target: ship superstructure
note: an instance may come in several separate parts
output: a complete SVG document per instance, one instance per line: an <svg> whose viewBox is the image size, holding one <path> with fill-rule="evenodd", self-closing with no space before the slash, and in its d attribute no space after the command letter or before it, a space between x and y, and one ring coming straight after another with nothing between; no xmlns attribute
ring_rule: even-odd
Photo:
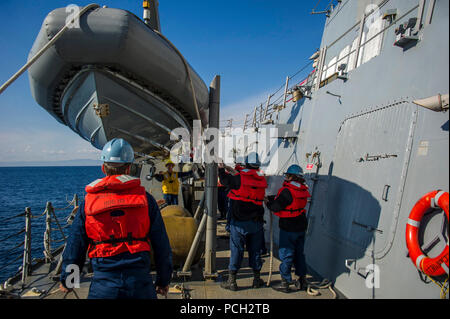
<svg viewBox="0 0 450 319"><path fill-rule="evenodd" d="M254 150L259 151L269 184L268 195L275 195L282 183L284 170L292 163L303 167L312 197L307 207L309 224L306 236L306 253L309 270L316 277L327 278L345 298L445 298L448 288L448 252L449 126L448 103L449 81L448 65L449 53L449 2L442 0L344 0L329 2L334 5L325 10L327 17L320 49L312 54L308 63L300 70L307 76L294 85L289 76L279 99L272 94L245 119L241 139L254 142L232 151L232 156ZM57 55L66 52L68 59L82 59L84 50L68 51L63 41L30 70L32 84L46 70L46 63L60 62L60 72L55 72L53 82L34 86L33 91L37 99L53 116L99 148L112 136L131 137L138 152L145 155L156 150L169 151L169 130L180 126L192 131L191 120L196 119L217 127L220 82L210 87L209 96L206 87L175 49L159 35L159 19L152 24L153 30L125 11L98 7L82 21L103 32L102 15L115 15L149 37L160 50L169 50L172 63L159 71L168 76L166 87L155 87L150 78L140 77L140 66L122 56L121 50L109 66L94 60L72 64L58 60ZM205 278L217 279L215 240L216 236L215 195L217 176L215 164L206 164L206 180L195 182L186 196L196 196L198 207L194 217L198 223L199 239L206 232ZM155 187L147 166L139 164L137 172L148 188ZM416 245L424 255L412 256L410 232L412 226L418 234ZM421 261L435 259L438 276L427 274ZM267 240L273 230L275 247L278 243L277 216L266 233ZM57 11L49 15L49 23L59 25L62 15ZM413 212L422 208L426 214L417 221ZM40 35L36 47L46 41L44 29ZM116 34L123 35L126 28L119 23ZM264 150L258 142L261 137L268 142ZM125 104L124 99L134 101L133 108ZM193 243L189 255L197 253ZM186 276L186 262L180 275ZM113 43L102 37L105 46ZM266 210L265 219L270 220L270 212ZM163 116L163 112L170 113L170 120ZM171 81L181 76L182 83ZM204 189L206 195L197 197Z"/></svg>
<svg viewBox="0 0 450 319"><path fill-rule="evenodd" d="M439 298L445 290L448 276L448 192L446 205L447 217L440 206L430 207L420 224L419 244L425 256L436 257L443 251L442 269L443 275L433 279L417 269L410 258L406 240L406 225L411 222L410 213L420 199L429 192L436 190L449 192L449 125L448 102L449 80L448 1L354 1L338 1L328 12L320 50L312 55L313 68L308 77L293 86L287 80L284 94L276 104L269 100L245 120L245 131L256 135L268 128L278 128L278 134L271 140L270 153L265 153L266 172L274 185L280 185L282 172L291 164L299 164L304 168L312 196L308 210L309 224L306 243L307 261L312 271L333 281L337 289L349 298Z"/></svg>

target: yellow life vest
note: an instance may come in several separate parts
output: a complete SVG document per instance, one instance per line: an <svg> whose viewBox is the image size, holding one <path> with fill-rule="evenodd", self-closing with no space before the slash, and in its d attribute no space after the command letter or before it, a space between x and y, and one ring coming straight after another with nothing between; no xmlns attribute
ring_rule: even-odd
<svg viewBox="0 0 450 319"><path fill-rule="evenodd" d="M162 183L162 188L163 194L169 194L178 195L179 187L178 173L177 172L173 172L169 176L169 174L170 173L166 172L163 174L164 178L164 179Z"/></svg>

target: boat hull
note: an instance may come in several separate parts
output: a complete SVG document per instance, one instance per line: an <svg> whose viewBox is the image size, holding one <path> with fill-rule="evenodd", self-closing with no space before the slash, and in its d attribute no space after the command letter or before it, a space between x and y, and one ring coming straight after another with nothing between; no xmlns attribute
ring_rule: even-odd
<svg viewBox="0 0 450 319"><path fill-rule="evenodd" d="M94 146L100 149L109 140L115 137L121 137L127 140L133 145L136 152L149 154L156 150L164 150L169 151L170 131L179 127L189 129L189 124L181 113L167 103L149 91L115 73L100 69L92 68L87 68L76 75L62 95L61 101L64 120L70 128Z"/></svg>
<svg viewBox="0 0 450 319"><path fill-rule="evenodd" d="M185 127L190 130L192 126L192 120L199 119L199 114L203 125L207 125L208 113L209 91L204 82L190 66L184 64L183 59L170 44L133 14L123 10L107 8L100 8L90 11L81 17L78 27L71 28L46 51L29 70L30 87L34 98L41 106L60 122L68 126L97 148L102 148L108 139L126 134L136 150L147 151L165 149L170 142L170 136L166 130L178 127ZM56 9L47 16L30 53L30 58L46 45L57 32L64 27L68 14L65 9ZM94 106L107 104L110 109L109 116L100 118L95 113ZM194 89L198 108L198 113L195 105L191 88L191 81Z"/></svg>

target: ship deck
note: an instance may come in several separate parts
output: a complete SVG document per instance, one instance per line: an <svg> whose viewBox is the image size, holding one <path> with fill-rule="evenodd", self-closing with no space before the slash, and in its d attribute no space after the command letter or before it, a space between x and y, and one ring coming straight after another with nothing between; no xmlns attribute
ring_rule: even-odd
<svg viewBox="0 0 450 319"><path fill-rule="evenodd" d="M216 262L217 278L214 280L205 280L202 273L205 259L201 258L197 264L192 266L192 276L188 278L178 277L175 273L171 283L167 299L271 299L332 299L335 295L328 289L320 289L320 296L311 296L305 290L286 293L278 292L267 286L256 289L251 288L253 277L252 270L248 265L247 251L245 254L242 267L237 276L238 290L234 291L226 290L220 287L220 283L227 278L228 270L227 270L230 253L229 247L229 238L228 234L225 230L225 221L218 221L217 234L217 245ZM73 290L76 292L65 294L59 290L59 283L51 280L49 275L55 267L55 263L44 263L33 271L32 275L27 279L25 287L20 295L21 298L32 299L87 299L92 273L84 273L81 277L80 288ZM271 284L277 284L280 280L279 270L280 260L274 256L273 261L273 268ZM267 285L269 275L270 257L266 255L263 259L263 267L261 271L261 277ZM165 299L165 297L158 295L158 299ZM180 289L182 286L184 290Z"/></svg>
<svg viewBox="0 0 450 319"><path fill-rule="evenodd" d="M228 264L230 255L229 244L229 233L225 230L226 220L217 220L216 268L217 276L214 280L204 278L203 274L204 264L204 257L196 264L192 265L190 277L178 277L176 266L168 294L167 299L285 299L331 299L335 297L334 292L328 289L320 289L318 297L308 294L305 290L286 293L275 291L269 286L256 289L252 289L253 273L248 264L248 253L245 251L242 266L237 275L238 291L232 291L221 288L220 283L228 278ZM20 281L14 285L14 291L20 292L20 298L35 299L87 299L91 280L93 274L87 271L89 267L84 267L80 280L80 288L74 289L75 293L65 294L59 290L59 282L52 280L51 275L54 271L60 256L55 251L54 262L50 263L41 262L33 267L32 274L27 278L23 290ZM160 183L154 180L150 181L145 180L145 173L141 174L142 185L157 199L162 198ZM272 285L280 282L279 266L281 261L277 257L278 249L275 245L271 281ZM270 269L270 256L264 256L261 277L267 285ZM157 171L164 170L164 163L157 163ZM180 191L179 202L183 206L183 200ZM266 241L266 247L270 248L270 244ZM159 300L166 297L158 295ZM269 241L269 235L264 240ZM313 281L311 277L306 279ZM61 253L62 246L58 252Z"/></svg>

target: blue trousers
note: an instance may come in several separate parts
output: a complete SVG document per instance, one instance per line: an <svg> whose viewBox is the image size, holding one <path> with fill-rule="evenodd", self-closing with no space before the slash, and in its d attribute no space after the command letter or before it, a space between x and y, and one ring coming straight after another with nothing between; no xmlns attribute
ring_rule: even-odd
<svg viewBox="0 0 450 319"><path fill-rule="evenodd" d="M141 271L136 271L132 269L120 272L94 272L94 276L89 291L88 299L157 299L155 288L153 284L152 277L149 273Z"/></svg>
<svg viewBox="0 0 450 319"><path fill-rule="evenodd" d="M292 283L291 269L294 264L295 270L295 274L298 276L306 276L306 262L304 252L304 248L305 232L288 232L280 229L279 238L279 256L281 263L279 268L281 277L287 281Z"/></svg>
<svg viewBox="0 0 450 319"><path fill-rule="evenodd" d="M229 270L237 272L240 268L242 263L245 247L247 248L249 259L249 266L255 271L260 271L262 267L261 252L264 238L263 237L263 223L254 221L237 221L232 219L230 225L230 251L231 253L229 266Z"/></svg>
<svg viewBox="0 0 450 319"><path fill-rule="evenodd" d="M163 194L163 198L168 205L178 205L178 195L170 194Z"/></svg>

